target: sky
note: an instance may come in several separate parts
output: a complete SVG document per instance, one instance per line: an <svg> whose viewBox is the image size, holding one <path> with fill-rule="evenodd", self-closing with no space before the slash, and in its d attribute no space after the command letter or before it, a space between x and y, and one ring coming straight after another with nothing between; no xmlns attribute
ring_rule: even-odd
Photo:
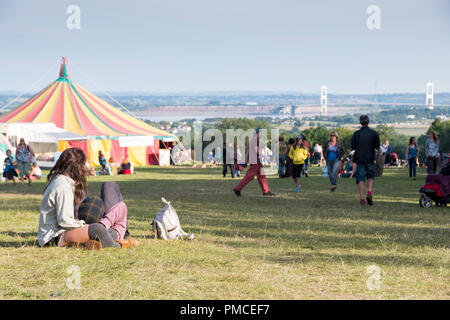
<svg viewBox="0 0 450 320"><path fill-rule="evenodd" d="M72 80L92 91L123 92L127 91L144 92L275 91L319 94L321 85L327 85L329 94L425 92L426 81L434 82L435 92L450 92L450 0L345 0L341 1L261 0L149 0L145 1L61 0L0 0L0 91L37 91L57 78L61 56L67 57ZM69 29L66 22L72 18L66 11L71 4L80 8L80 29ZM366 22L372 15L366 11L371 4L380 8L380 29L369 29Z"/></svg>

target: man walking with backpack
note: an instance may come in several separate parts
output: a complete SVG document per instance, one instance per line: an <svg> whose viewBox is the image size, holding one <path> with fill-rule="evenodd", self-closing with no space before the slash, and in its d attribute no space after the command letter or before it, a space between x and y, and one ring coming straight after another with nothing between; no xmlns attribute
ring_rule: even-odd
<svg viewBox="0 0 450 320"><path fill-rule="evenodd" d="M368 204L373 205L372 193L375 174L375 164L374 166L376 150L380 155L380 141L378 133L374 130L369 128L369 117L366 115L361 115L360 120L361 128L353 134L351 142L352 148L355 152L353 158L357 165L356 172L356 182L358 185L360 196L360 203L365 205L364 193L365 195L365 180L367 179L368 190L366 198Z"/></svg>

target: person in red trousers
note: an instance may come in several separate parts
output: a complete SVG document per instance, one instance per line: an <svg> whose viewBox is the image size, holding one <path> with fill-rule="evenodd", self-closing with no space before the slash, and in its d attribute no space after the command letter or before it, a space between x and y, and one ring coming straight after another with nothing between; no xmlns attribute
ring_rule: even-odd
<svg viewBox="0 0 450 320"><path fill-rule="evenodd" d="M248 169L244 178L240 182L233 190L237 196L241 196L241 191L247 184L253 180L256 175L260 186L262 190L264 196L274 196L274 193L270 192L265 174L264 173L263 166L260 160L259 140L261 135L261 132L259 128L256 128L256 134L252 138L249 143L249 152L247 153L247 157L246 162L250 164L250 168Z"/></svg>

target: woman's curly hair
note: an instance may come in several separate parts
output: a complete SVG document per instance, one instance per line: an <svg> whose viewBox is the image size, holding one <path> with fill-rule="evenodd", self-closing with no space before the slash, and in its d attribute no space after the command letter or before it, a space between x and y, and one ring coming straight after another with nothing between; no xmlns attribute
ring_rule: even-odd
<svg viewBox="0 0 450 320"><path fill-rule="evenodd" d="M86 165L86 157L84 153L81 149L77 148L69 148L62 152L58 160L55 165L51 170L47 178L47 186L49 185L53 178L59 175L65 175L69 177L75 181L74 206L77 206L82 200L87 192L87 179L88 171Z"/></svg>

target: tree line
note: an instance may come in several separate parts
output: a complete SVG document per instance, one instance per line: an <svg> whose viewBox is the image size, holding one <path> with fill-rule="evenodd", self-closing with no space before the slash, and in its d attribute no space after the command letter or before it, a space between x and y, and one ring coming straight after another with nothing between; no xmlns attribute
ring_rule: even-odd
<svg viewBox="0 0 450 320"><path fill-rule="evenodd" d="M286 142L291 138L296 138L300 135L304 135L312 147L317 142L322 145L329 140L329 133L336 130L348 153L351 151L351 138L355 130L341 127L331 128L327 128L323 126L315 127L311 127L302 131L296 126L290 130L280 130L280 136L283 136ZM226 118L220 120L220 124L203 124L203 132L211 128L219 129L223 135L224 141L226 141L226 129L240 129L245 130L258 128L267 129L268 137L268 142L270 145L270 129L274 128L274 125L262 119L234 118ZM423 162L425 153L425 143L430 131L434 131L440 140L440 153L446 153L450 152L450 121L443 121L436 119L428 129L425 134L416 138L420 149L419 160ZM393 151L397 153L400 159L404 159L406 148L409 142L410 136L398 133L393 127L386 125L379 125L374 128L378 133L382 144L388 139ZM203 147L205 147L213 141L203 141ZM191 146L193 146L194 140L192 136ZM359 122L359 118L354 122Z"/></svg>
<svg viewBox="0 0 450 320"><path fill-rule="evenodd" d="M319 127L313 127L306 129L301 132L297 129L293 130L293 132L287 131L283 132L284 138L295 138L301 134L305 136L308 141L312 144L317 142L322 145L329 140L329 133L333 130L337 132L347 151L351 152L351 138L355 130L339 127L332 129L328 129L325 127L321 126ZM441 121L440 119L436 119L427 130L425 134L419 137L415 137L419 147L419 160L424 162L425 152L425 144L430 132L433 131L438 137L440 141L439 150L441 154L450 152L450 121ZM386 125L381 125L374 127L380 137L380 141L382 144L388 139L394 153L395 151L400 159L404 159L407 145L409 144L410 136L398 133L393 127Z"/></svg>
<svg viewBox="0 0 450 320"><path fill-rule="evenodd" d="M370 116L371 123L376 123L380 124L387 123L393 123L404 122L407 120L407 116L413 115L415 117L410 121L415 121L423 119L435 119L441 115L448 115L448 108L440 107L435 107L432 111L426 108L420 107L397 107L394 109L385 110L371 113ZM337 116L315 116L310 119L316 121L327 121L334 122L338 124L342 124L359 123L359 115L355 114L352 115L348 114L347 115Z"/></svg>

